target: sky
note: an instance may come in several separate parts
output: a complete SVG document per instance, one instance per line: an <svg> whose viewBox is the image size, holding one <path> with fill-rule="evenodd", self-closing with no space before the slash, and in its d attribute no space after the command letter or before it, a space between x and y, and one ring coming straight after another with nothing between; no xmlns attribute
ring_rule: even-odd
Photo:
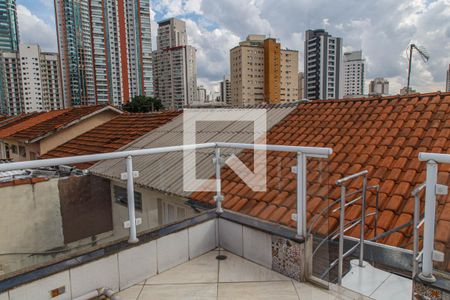
<svg viewBox="0 0 450 300"><path fill-rule="evenodd" d="M411 79L411 86L419 92L444 91L446 71L450 63L450 0L248 0L152 0L152 11L153 47L155 48L157 22L170 17L177 17L186 20L189 43L197 48L198 83L210 89L218 89L217 84L229 70L229 50L235 46L249 34L263 34L279 39L283 48L299 50L300 72L303 68L303 45L305 30L323 28L334 36L343 37L344 51L362 50L366 61L366 86L374 77L386 77L390 82L390 94L396 94L406 83L408 60L407 49L412 42L424 49L431 58L425 63L416 52L413 57L413 67ZM53 0L17 0L21 42L39 44L46 51L57 51L57 44Z"/></svg>

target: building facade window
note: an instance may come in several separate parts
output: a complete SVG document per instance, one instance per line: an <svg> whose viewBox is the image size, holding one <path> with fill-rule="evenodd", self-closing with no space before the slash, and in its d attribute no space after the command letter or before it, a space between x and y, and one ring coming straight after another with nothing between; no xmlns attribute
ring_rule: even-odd
<svg viewBox="0 0 450 300"><path fill-rule="evenodd" d="M128 207L128 202L127 189L120 186L114 185L113 189L114 191L114 199L116 203L123 205L123 206ZM134 191L135 205L135 209L141 211L142 211L142 194L139 192Z"/></svg>

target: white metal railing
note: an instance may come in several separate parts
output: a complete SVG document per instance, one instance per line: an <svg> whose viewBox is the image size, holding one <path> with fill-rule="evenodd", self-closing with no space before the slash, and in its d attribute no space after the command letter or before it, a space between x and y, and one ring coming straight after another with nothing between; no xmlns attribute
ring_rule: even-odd
<svg viewBox="0 0 450 300"><path fill-rule="evenodd" d="M297 153L297 163L295 168L297 175L297 234L306 238L306 202L307 188L306 184L307 162L307 157L322 158L328 158L332 153L332 148L274 145L212 142L212 143L185 145L145 149L114 152L61 158L16 162L0 164L0 172L4 171L8 171L65 165L70 165L112 159L126 159L126 173L121 174L121 179L127 180L128 209L130 226L129 233L129 243L138 243L136 225L134 195L134 178L136 175L133 169L133 157L174 152L187 151L203 149L215 149L215 156L214 161L216 180L216 194L215 199L218 213L222 212L222 207L221 205L223 198L221 191L221 166L220 162L221 148L246 149L264 151L269 151L290 152Z"/></svg>
<svg viewBox="0 0 450 300"><path fill-rule="evenodd" d="M423 153L419 153L418 160L427 162L426 172L425 193L425 200L424 219L423 224L424 228L423 239L423 249L420 255L415 252L413 263L418 266L417 258L422 258L422 270L418 275L423 281L433 282L436 280L433 274L433 260L441 261L443 257L442 253L435 251L434 246L436 214L436 195L444 195L448 193L448 187L437 183L438 171L438 163L450 164L450 154ZM415 214L415 226L414 247L417 247L416 251L418 251L418 242L419 236L417 227L423 223L417 220L416 213ZM420 200L416 199L416 205L420 206ZM419 193L417 192L417 198Z"/></svg>
<svg viewBox="0 0 450 300"><path fill-rule="evenodd" d="M341 285L342 283L343 271L343 262L344 258L348 256L359 246L360 251L359 258L359 266L363 268L364 256L365 225L366 211L366 203L367 181L367 176L368 172L367 170L345 177L341 179L336 182L337 185L341 186L341 199L340 204L339 241L338 273L338 284ZM361 217L356 224L360 224L360 237L359 242L345 253L344 252L344 245L345 223L345 207L357 201L354 200L361 200ZM345 183L349 181L362 176L363 180L363 184L361 192L361 196L352 201L348 203L346 201L346 188Z"/></svg>
<svg viewBox="0 0 450 300"><path fill-rule="evenodd" d="M341 190L341 194L339 198L334 201L326 207L313 218L308 233L310 234L320 218L330 211L333 213L340 212L339 225L337 229L327 235L315 248L313 252L313 256L319 253L320 247L329 241L339 238L338 258L334 260L322 274L320 278L323 279L334 268L338 265L338 284L342 285L343 269L344 259L351 255L359 246L359 266L363 267L364 257L365 227L366 217L374 216L374 235L377 236L378 217L379 205L379 185L368 186L367 179L368 171L366 170L348 176L336 181L336 185L340 186ZM360 224L360 237L356 239L357 243L344 253L344 243L346 238L345 233ZM357 202L361 202L361 217L345 222L345 208L351 206ZM368 190L375 190L375 211L370 213L366 214L367 203L366 202L366 195ZM346 184L348 181L362 177L362 187L347 194L347 189ZM348 197L351 200L347 202ZM339 203L338 207L335 206Z"/></svg>
<svg viewBox="0 0 450 300"><path fill-rule="evenodd" d="M419 229L423 226L424 222L424 217L423 219L420 213L420 193L425 189L425 183L418 185L413 191L412 194L414 198L414 205L413 228L413 262L412 279L418 274L418 265L422 258L422 251L419 252Z"/></svg>

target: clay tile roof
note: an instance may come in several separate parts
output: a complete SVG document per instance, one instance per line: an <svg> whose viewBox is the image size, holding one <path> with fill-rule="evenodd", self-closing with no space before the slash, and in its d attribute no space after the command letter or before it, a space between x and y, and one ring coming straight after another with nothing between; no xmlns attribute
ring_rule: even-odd
<svg viewBox="0 0 450 300"><path fill-rule="evenodd" d="M96 105L94 106L83 106L60 110L51 111L39 114L39 115L17 125L22 128L6 135L10 138L30 142L35 141L70 125L80 121L89 116L108 109L115 111L118 113L122 113L121 111L111 106ZM0 135L1 137L1 130Z"/></svg>
<svg viewBox="0 0 450 300"><path fill-rule="evenodd" d="M129 114L128 113L120 115L105 123L63 144L42 156L41 158L56 158L81 155L86 155L90 154L112 152L132 142L138 138L158 127L165 124L180 114L182 111L168 111L170 112ZM76 165L80 168L87 168L93 165L95 162Z"/></svg>
<svg viewBox="0 0 450 300"><path fill-rule="evenodd" d="M58 111L45 112L24 114L12 117L0 122L0 138L8 137L18 132L29 128L35 125L50 119L66 111L64 110L56 110Z"/></svg>
<svg viewBox="0 0 450 300"><path fill-rule="evenodd" d="M322 208L327 206L330 201L340 198L339 188L335 187L335 180L361 170L369 170L368 178L371 183L380 184L379 202L378 235L411 220L414 202L411 193L414 188L425 180L425 163L419 161L417 156L420 151L450 153L450 93L432 93L364 99L351 99L331 101L314 101L307 103L300 103L297 108L270 130L267 135L267 143L274 144L331 147L335 153L326 161L319 162L310 158L308 165L308 198L307 207L309 218L317 216ZM289 169L296 164L295 156L282 153L268 152L268 191L244 195L240 192L245 186L241 180L225 166L223 172L227 174L227 182L223 181L224 208L235 195L248 200L245 213L267 220L295 227L295 222L291 221L291 216L296 208L296 181ZM436 231L436 238L449 247L446 251L450 254L450 196L441 196ZM411 247L412 239L410 227L380 240L381 242L400 247ZM315 229L322 233L335 230L338 225L337 214L331 214L328 218L320 217ZM450 185L450 165L440 165L439 183ZM194 200L211 203L213 193L197 193L190 196ZM375 194L368 195L369 211L375 211ZM240 159L248 163L252 156L246 150L240 154ZM374 237L374 223L367 224L367 237ZM358 211L350 208L345 217L358 217ZM348 186L354 189L359 185L355 183ZM348 234L358 233L356 227ZM450 260L443 263L450 266Z"/></svg>

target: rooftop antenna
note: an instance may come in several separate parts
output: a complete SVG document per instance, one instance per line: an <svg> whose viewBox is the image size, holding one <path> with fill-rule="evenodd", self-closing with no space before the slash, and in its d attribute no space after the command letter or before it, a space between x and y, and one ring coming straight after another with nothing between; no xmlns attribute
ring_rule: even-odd
<svg viewBox="0 0 450 300"><path fill-rule="evenodd" d="M420 55L424 62L427 62L430 58L426 51L421 49L414 44L411 44L410 46L409 61L408 73L407 84L407 89L406 91L409 95L410 89L410 80L412 64L412 58L414 48Z"/></svg>

